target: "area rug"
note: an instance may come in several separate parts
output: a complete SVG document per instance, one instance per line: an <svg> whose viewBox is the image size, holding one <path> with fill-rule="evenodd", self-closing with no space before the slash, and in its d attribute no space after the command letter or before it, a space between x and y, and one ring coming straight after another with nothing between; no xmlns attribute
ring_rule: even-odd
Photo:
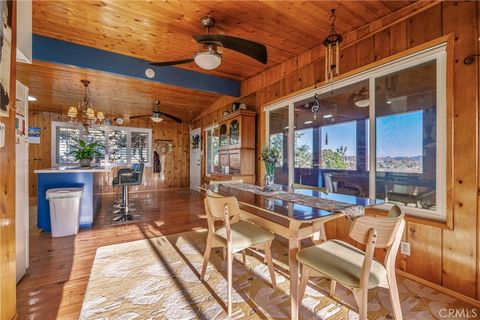
<svg viewBox="0 0 480 320"><path fill-rule="evenodd" d="M213 248L204 282L199 279L206 236L206 230L199 230L190 232L102 247L97 250L81 312L80 319L228 319L225 311L226 291L226 263L223 259L221 250ZM260 252L248 252L246 267L240 261L240 257L234 260L233 309L232 319L288 319L290 307L286 241L275 240L272 248L276 270L277 289L271 289L269 273ZM308 286L300 313L301 319L358 319L358 315L355 311L355 302L350 292L338 285L335 300L327 296L329 281L324 278L313 278L315 284ZM398 277L398 281L404 319L438 319L440 310L447 308L471 308L458 300L412 281ZM388 291L384 289L376 289L369 292L368 319L392 319Z"/></svg>

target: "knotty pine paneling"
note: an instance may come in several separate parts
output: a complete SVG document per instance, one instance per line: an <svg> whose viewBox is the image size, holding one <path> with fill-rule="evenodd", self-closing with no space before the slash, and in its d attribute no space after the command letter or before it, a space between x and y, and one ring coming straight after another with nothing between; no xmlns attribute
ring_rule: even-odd
<svg viewBox="0 0 480 320"><path fill-rule="evenodd" d="M16 56L16 2L11 0L12 10L12 24L11 51L10 78L9 117L0 117L0 122L4 123L6 128L5 137L5 145L0 150L0 319L13 319L16 315L16 274L15 215L15 150L16 146L15 139L15 118L16 84L16 68L15 64Z"/></svg>
<svg viewBox="0 0 480 320"><path fill-rule="evenodd" d="M130 187L130 191L146 191L161 190L173 188L183 188L189 186L189 124L181 124L168 120L164 120L160 124L154 123L149 119L134 119L127 122L125 126L145 128L152 128L152 146L155 147L155 139L172 140L174 145L173 151L167 157L165 168L165 179L161 181L159 173L153 173L153 167L145 167L144 179L142 184L134 187ZM52 146L51 139L51 121L66 121L65 117L59 113L55 112L36 110L32 109L29 113L29 122L31 127L41 127L41 144L30 144L29 149L29 171L30 183L29 190L31 197L36 197L36 189L37 191L35 169L51 168L51 150ZM98 192L102 194L118 192L117 188L112 188L111 183L113 177L116 173L117 169L113 169L111 173L96 174L96 185Z"/></svg>
<svg viewBox="0 0 480 320"><path fill-rule="evenodd" d="M268 63L264 65L232 50L225 50L225 62L214 70L203 70L192 63L180 65L179 67L241 80L259 73L270 67L286 61L297 65L296 56L322 43L330 31L329 20L331 7L337 9L336 29L343 34L369 23L381 17L395 15L397 11L411 10L424 5L411 4L411 1L339 1L335 2L315 1L143 1L121 1L105 0L100 2L88 1L33 1L33 32L42 35L139 58L150 61L167 61L192 57L198 46L191 36L204 32L199 24L201 16L210 15L218 21L210 32L231 35L244 38L264 44L268 51Z"/></svg>
<svg viewBox="0 0 480 320"><path fill-rule="evenodd" d="M479 36L480 2L457 2L449 1L433 4L424 5L417 11L400 12L395 14L396 21L384 18L370 24L370 34L365 34L365 28L347 34L344 47L341 53L341 72L344 73L442 36L453 33L453 48L452 93L449 97L453 105L447 109L447 144L450 148L450 156L447 160L449 169L447 175L447 196L449 213L453 213L453 228L426 220L408 218L404 239L410 242L412 253L410 257L399 255L397 267L413 275L442 286L474 299L480 300L480 259L479 250L480 242L478 194L479 178L478 170L479 160L477 149L479 145L478 129L479 71L480 65L478 60L470 66L463 65L463 59L468 55L479 52ZM261 126L265 119L261 106L291 94L293 87L297 90L306 89L324 76L322 54L302 54L302 65L286 74L280 79L274 79L286 66L275 67L242 82L242 92L256 95L257 121ZM348 235L348 224L342 218L326 225L328 235L346 239ZM263 168L257 153L257 183L261 183ZM207 109L212 113L227 107L221 105L222 97L218 101ZM262 128L257 134L257 146L261 146L264 142L265 133ZM201 125L203 118L208 118L208 113L203 113L195 122ZM315 56L316 60L306 64L304 61ZM377 252L377 256L381 258L381 252Z"/></svg>

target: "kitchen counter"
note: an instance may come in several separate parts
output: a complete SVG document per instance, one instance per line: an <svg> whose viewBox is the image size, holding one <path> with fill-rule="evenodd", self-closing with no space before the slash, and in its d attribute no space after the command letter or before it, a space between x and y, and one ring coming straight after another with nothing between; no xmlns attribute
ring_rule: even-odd
<svg viewBox="0 0 480 320"><path fill-rule="evenodd" d="M110 168L100 167L87 168L79 167L60 167L56 168L41 169L33 171L37 176L37 227L47 232L51 232L50 211L49 201L46 198L46 193L49 189L60 188L83 188L84 190L81 201L80 212L80 228L88 228L92 226L95 215L99 212L101 198L95 193L94 175L112 171Z"/></svg>
<svg viewBox="0 0 480 320"><path fill-rule="evenodd" d="M89 167L67 166L69 167L65 166L64 167L60 167L34 170L34 173L66 173L79 172L83 173L88 172L109 172L112 170L105 167Z"/></svg>

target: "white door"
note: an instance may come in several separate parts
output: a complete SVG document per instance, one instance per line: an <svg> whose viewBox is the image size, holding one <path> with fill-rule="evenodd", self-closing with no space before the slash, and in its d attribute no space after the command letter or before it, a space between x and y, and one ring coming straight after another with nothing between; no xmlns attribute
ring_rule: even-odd
<svg viewBox="0 0 480 320"><path fill-rule="evenodd" d="M28 88L21 83L17 81L16 84L17 99L16 104L16 115L18 126L16 133L16 278L17 282L23 277L29 265L29 204L28 181L28 141L27 137L28 131Z"/></svg>
<svg viewBox="0 0 480 320"><path fill-rule="evenodd" d="M201 148L201 131L200 127L190 131L190 188L194 190L198 191L198 187L201 183L201 157L202 153Z"/></svg>

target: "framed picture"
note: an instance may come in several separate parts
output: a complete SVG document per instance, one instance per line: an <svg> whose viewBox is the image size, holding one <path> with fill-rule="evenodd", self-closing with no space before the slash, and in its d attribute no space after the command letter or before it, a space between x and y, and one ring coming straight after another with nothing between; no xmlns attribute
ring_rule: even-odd
<svg viewBox="0 0 480 320"><path fill-rule="evenodd" d="M34 144L40 144L41 128L37 127L29 127L28 130L28 139L29 143Z"/></svg>
<svg viewBox="0 0 480 320"><path fill-rule="evenodd" d="M0 116L9 116L10 89L10 78L11 56L12 25L12 1L1 1L0 4Z"/></svg>

